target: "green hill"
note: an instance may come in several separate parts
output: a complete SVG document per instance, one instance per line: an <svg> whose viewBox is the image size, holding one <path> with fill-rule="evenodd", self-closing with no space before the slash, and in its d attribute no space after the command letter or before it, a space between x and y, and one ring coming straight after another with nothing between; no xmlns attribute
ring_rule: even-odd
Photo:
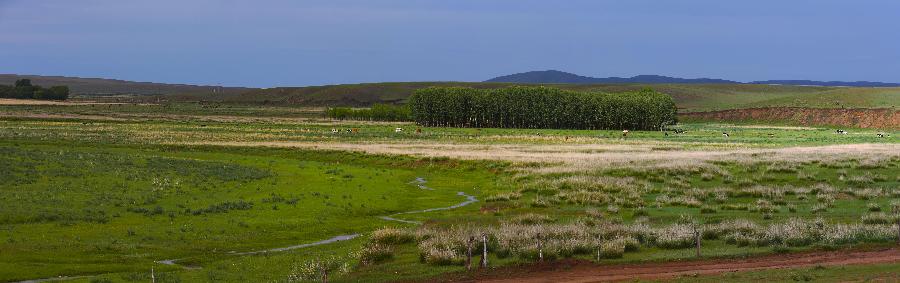
<svg viewBox="0 0 900 283"><path fill-rule="evenodd" d="M0 74L0 84L5 85L13 85L17 79L29 79L35 84L45 86L64 85L69 86L72 94L79 95L152 95L167 94L190 93L208 93L223 94L238 93L250 90L250 88L209 86L204 86L181 84L172 84L145 82L138 82L112 79L53 76L26 75L10 74Z"/></svg>
<svg viewBox="0 0 900 283"><path fill-rule="evenodd" d="M683 111L704 111L741 108L779 106L786 107L839 108L894 108L900 101L900 88L867 88L735 84L549 84L545 86L584 91L621 92L649 87L672 96ZM494 88L514 85L509 83L421 82L410 83L376 83L305 87L291 87L251 90L241 93L226 95L172 95L170 99L186 101L193 100L219 101L229 103L241 103L316 106L369 106L375 103L403 103L407 97L417 89L433 86L465 86L477 88Z"/></svg>
<svg viewBox="0 0 900 283"><path fill-rule="evenodd" d="M379 103L403 103L415 90L432 86L464 86L478 88L495 88L513 85L541 85L583 91L623 92L649 87L672 96L682 112L703 111L743 108L774 107L849 108L895 108L900 100L900 88L798 86L753 84L700 84L696 83L684 84L535 84L480 82L407 82L350 84L303 87L284 87L263 89L138 82L108 79L0 74L0 84L12 84L17 78L28 78L37 84L48 86L57 85L69 85L74 95L132 95L131 100L151 102L164 101L188 102L199 101L245 104L262 104L284 106L341 106L364 107Z"/></svg>

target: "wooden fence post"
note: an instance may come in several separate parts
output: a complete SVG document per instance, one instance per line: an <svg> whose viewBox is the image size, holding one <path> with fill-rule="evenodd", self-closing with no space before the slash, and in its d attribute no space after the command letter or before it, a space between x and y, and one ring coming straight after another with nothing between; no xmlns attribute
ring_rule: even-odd
<svg viewBox="0 0 900 283"><path fill-rule="evenodd" d="M696 246L696 257L700 258L701 256L701 236L696 224L695 224L693 229Z"/></svg>
<svg viewBox="0 0 900 283"><path fill-rule="evenodd" d="M896 223L898 227L897 234L898 237L897 242L899 246L900 244L900 205L894 205L892 209L894 213L893 213L896 220Z"/></svg>
<svg viewBox="0 0 900 283"><path fill-rule="evenodd" d="M538 244L537 244L539 252L539 261L542 262L543 262L543 256L542 241L542 237L540 233L539 234L538 232L537 237Z"/></svg>
<svg viewBox="0 0 900 283"><path fill-rule="evenodd" d="M474 244L475 240L474 236L470 236L470 237L467 241L467 251L466 256L467 254L466 264L467 270L471 271L472 267L471 264L473 244Z"/></svg>
<svg viewBox="0 0 900 283"><path fill-rule="evenodd" d="M487 234L485 233L482 234L483 240L483 252L481 264L482 268L486 268L488 263L488 261L487 254L488 256L487 249Z"/></svg>
<svg viewBox="0 0 900 283"><path fill-rule="evenodd" d="M894 217L897 218L898 234L898 244L900 244L900 215L898 215Z"/></svg>
<svg viewBox="0 0 900 283"><path fill-rule="evenodd" d="M900 215L898 215L894 217L897 218L898 234L898 244L900 244Z"/></svg>

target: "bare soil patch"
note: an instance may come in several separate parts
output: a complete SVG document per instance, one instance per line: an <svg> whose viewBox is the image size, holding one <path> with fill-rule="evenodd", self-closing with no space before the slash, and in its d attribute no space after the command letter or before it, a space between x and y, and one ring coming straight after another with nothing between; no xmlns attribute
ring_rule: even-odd
<svg viewBox="0 0 900 283"><path fill-rule="evenodd" d="M770 108L757 108L739 109L705 112L681 113L679 117L704 120L729 121L763 121L788 122L807 126L818 125L844 126L862 128L889 129L900 129L900 111L893 109L837 109L786 107L772 107Z"/></svg>
<svg viewBox="0 0 900 283"><path fill-rule="evenodd" d="M585 261L568 260L548 264L502 268L486 273L448 280L458 282L593 282L628 281L637 279L652 280L663 280L682 276L711 275L731 272L810 267L894 263L900 262L900 248L891 248L878 250L860 251L836 251L781 254L735 259L720 259L650 263L603 265Z"/></svg>

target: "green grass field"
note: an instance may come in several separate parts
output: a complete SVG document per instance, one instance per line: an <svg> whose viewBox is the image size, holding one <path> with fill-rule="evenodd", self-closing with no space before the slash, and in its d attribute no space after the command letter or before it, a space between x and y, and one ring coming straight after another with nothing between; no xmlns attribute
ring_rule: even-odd
<svg viewBox="0 0 900 283"><path fill-rule="evenodd" d="M726 84L646 84L548 84L546 86L582 91L618 92L639 90L646 87L671 95L674 99L677 106L685 111L704 111L756 107L864 108L894 108L900 100L900 88L869 88L801 86ZM496 88L509 86L514 84L500 83L423 82L419 83L380 83L284 88L261 89L227 95L171 95L165 98L175 101L214 101L232 103L249 103L273 105L322 106L369 106L375 103L401 103L417 89L432 86L462 86L478 88Z"/></svg>
<svg viewBox="0 0 900 283"><path fill-rule="evenodd" d="M878 138L875 130L851 129L844 136L829 128L701 123L678 125L684 132L631 132L626 139L617 131L424 128L419 135L411 123L376 123L321 120L299 108L269 108L262 106L228 106L217 108L183 105L163 110L148 105L92 106L0 106L0 147L0 282L67 276L75 282L132 282L149 280L152 272L158 282L288 282L317 280L317 264L327 264L333 281L431 280L439 276L464 273L459 240L480 232L491 234L491 266L534 263L534 233L543 233L547 258L573 258L596 261L596 250L603 245L601 263L624 263L694 258L693 238L683 232L696 224L703 231L705 258L863 246L892 246L896 239L892 206L900 205L900 132L886 132L890 137ZM685 279L752 281L803 279L863 280L872 274L884 274L896 269L895 264L836 268L746 272ZM280 251L241 254L319 242L339 235L361 235L341 242ZM465 202L468 194L479 201L459 208L394 215L398 213L450 207ZM790 227L805 227L804 233L789 234ZM390 216L409 222L384 220Z"/></svg>

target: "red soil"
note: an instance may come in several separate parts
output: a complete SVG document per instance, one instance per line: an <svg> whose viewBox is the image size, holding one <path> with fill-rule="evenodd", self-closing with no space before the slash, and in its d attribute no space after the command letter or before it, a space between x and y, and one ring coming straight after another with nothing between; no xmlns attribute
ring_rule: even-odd
<svg viewBox="0 0 900 283"><path fill-rule="evenodd" d="M834 266L891 263L900 263L900 248L862 251L840 251L779 254L747 258L665 262L632 264L600 265L586 261L568 260L551 263L498 269L487 272L448 280L459 282L589 282L622 281L639 279L650 280L663 280L683 276L710 275L730 272L823 266Z"/></svg>
<svg viewBox="0 0 900 283"><path fill-rule="evenodd" d="M900 111L893 109L832 109L789 107L773 107L771 108L756 108L738 109L704 112L682 113L678 115L683 118L705 120L732 121L767 121L786 122L803 125L825 125L883 129L900 129Z"/></svg>

